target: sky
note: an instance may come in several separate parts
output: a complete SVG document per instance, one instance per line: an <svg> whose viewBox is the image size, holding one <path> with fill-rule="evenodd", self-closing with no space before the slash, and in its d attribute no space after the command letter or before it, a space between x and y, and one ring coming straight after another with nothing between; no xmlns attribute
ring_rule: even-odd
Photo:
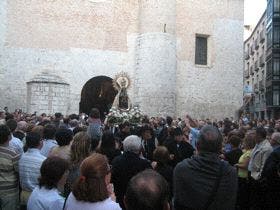
<svg viewBox="0 0 280 210"><path fill-rule="evenodd" d="M267 0L245 0L244 3L244 25L250 25L254 27L258 22L266 8L266 6ZM250 32L245 30L244 33L244 39L248 38L248 37L250 34Z"/></svg>

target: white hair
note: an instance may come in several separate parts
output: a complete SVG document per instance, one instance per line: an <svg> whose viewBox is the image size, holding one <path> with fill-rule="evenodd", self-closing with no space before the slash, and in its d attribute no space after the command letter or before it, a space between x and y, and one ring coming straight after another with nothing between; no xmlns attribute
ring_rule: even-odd
<svg viewBox="0 0 280 210"><path fill-rule="evenodd" d="M133 152L138 154L141 148L141 140L138 136L134 135L129 135L131 136L126 137L124 141L123 142L123 148L125 152Z"/></svg>

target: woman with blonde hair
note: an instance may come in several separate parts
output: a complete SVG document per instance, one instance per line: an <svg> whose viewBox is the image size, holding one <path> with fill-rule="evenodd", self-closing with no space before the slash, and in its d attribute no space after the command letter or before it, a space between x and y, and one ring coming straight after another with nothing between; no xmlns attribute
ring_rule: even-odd
<svg viewBox="0 0 280 210"><path fill-rule="evenodd" d="M65 209L68 210L75 210L79 209L88 210L92 209L99 210L121 210L120 206L115 201L115 196L112 187L110 183L111 175L111 169L108 163L106 156L96 153L94 153L82 162L80 168L80 176L74 185L73 190L70 194L66 202Z"/></svg>
<svg viewBox="0 0 280 210"><path fill-rule="evenodd" d="M71 146L70 157L70 170L65 187L65 191L64 192L66 196L69 195L72 189L72 186L75 181L79 176L80 172L79 168L81 163L84 159L90 155L91 140L87 133L83 131L79 132L74 136L73 141Z"/></svg>
<svg viewBox="0 0 280 210"><path fill-rule="evenodd" d="M237 204L237 209L249 209L249 196L250 190L249 192L250 185L249 187L248 172L248 167L252 152L253 148L254 148L256 143L255 144L256 132L254 131L248 131L242 143L243 151L243 153L239 159L238 163L234 165L237 167L238 171L238 183Z"/></svg>

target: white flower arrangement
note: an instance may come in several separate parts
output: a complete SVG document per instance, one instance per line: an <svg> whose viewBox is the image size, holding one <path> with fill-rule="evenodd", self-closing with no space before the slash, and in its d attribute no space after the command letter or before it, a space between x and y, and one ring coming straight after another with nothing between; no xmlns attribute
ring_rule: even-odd
<svg viewBox="0 0 280 210"><path fill-rule="evenodd" d="M143 115L140 110L139 107L136 106L134 107L128 111L123 111L118 109L114 107L112 107L106 117L106 121L115 125L117 125L119 124L127 121L128 122L131 124L140 124L143 117Z"/></svg>

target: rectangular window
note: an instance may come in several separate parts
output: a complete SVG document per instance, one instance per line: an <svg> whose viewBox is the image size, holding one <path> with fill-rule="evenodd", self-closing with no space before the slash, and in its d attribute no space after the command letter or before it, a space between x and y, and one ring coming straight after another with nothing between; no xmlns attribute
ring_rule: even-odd
<svg viewBox="0 0 280 210"><path fill-rule="evenodd" d="M272 59L269 59L266 64L266 76L267 78L266 79L268 80L272 78L272 72L273 64L272 66L273 62L272 64Z"/></svg>
<svg viewBox="0 0 280 210"><path fill-rule="evenodd" d="M272 27L270 26L267 31L267 49L269 49L272 45Z"/></svg>
<svg viewBox="0 0 280 210"><path fill-rule="evenodd" d="M279 80L280 78L280 59L278 58L274 58L273 61L273 79Z"/></svg>
<svg viewBox="0 0 280 210"><path fill-rule="evenodd" d="M280 97L280 87L278 85L274 85L273 88L273 104L274 106L278 106L279 105Z"/></svg>
<svg viewBox="0 0 280 210"><path fill-rule="evenodd" d="M205 36L196 36L196 40L195 55L195 64L202 65L207 65L207 48L208 48L207 44L208 38Z"/></svg>
<svg viewBox="0 0 280 210"><path fill-rule="evenodd" d="M278 0L274 0L274 11L275 13L280 13L280 1ZM279 15L280 14L278 14L278 15Z"/></svg>
<svg viewBox="0 0 280 210"><path fill-rule="evenodd" d="M273 44L275 45L280 44L280 25L274 25L273 30Z"/></svg>
<svg viewBox="0 0 280 210"><path fill-rule="evenodd" d="M268 1L267 8L267 19L270 19L271 15L272 17L273 11L273 0L269 0L271 1Z"/></svg>

